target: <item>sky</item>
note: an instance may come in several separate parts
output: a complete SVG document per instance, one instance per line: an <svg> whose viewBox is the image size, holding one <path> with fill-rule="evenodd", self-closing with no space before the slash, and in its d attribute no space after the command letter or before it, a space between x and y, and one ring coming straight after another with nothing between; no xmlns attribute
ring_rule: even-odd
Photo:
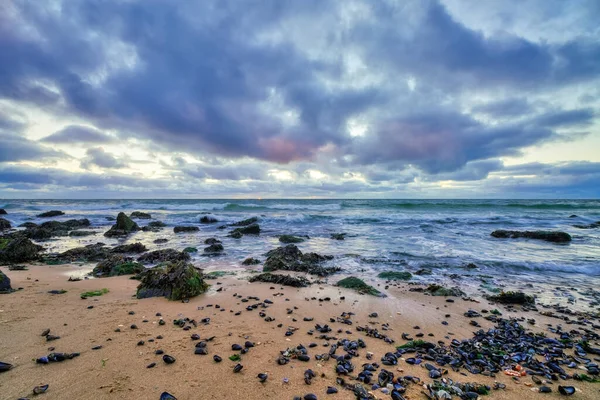
<svg viewBox="0 0 600 400"><path fill-rule="evenodd" d="M600 198L600 2L596 0L510 0L482 2L478 0L237 0L165 1L151 0L0 0L0 198L575 198Z"/></svg>

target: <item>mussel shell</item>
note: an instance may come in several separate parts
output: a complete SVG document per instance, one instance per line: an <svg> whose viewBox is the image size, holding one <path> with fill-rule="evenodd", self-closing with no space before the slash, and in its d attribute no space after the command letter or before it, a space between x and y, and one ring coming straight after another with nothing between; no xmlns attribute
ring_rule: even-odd
<svg viewBox="0 0 600 400"><path fill-rule="evenodd" d="M236 364L233 370L234 373L238 373L239 372L243 369L243 365L242 365L238 363L239 364Z"/></svg>
<svg viewBox="0 0 600 400"><path fill-rule="evenodd" d="M10 364L2 362L0 362L0 372L5 372L11 369L13 366Z"/></svg>
<svg viewBox="0 0 600 400"><path fill-rule="evenodd" d="M174 396L167 392L163 392L160 397L160 400L178 400Z"/></svg>
<svg viewBox="0 0 600 400"><path fill-rule="evenodd" d="M559 393L560 393L567 396L572 395L575 393L575 388L572 386L558 386Z"/></svg>
<svg viewBox="0 0 600 400"><path fill-rule="evenodd" d="M163 361L168 364L171 364L175 362L176 360L175 358L169 355L163 355Z"/></svg>
<svg viewBox="0 0 600 400"><path fill-rule="evenodd" d="M546 386L542 386L539 388L539 392L542 393L550 393L552 392L551 388L550 388Z"/></svg>
<svg viewBox="0 0 600 400"><path fill-rule="evenodd" d="M222 358L220 356L216 355L214 355L213 358L214 361L217 362L217 363L222 361Z"/></svg>
<svg viewBox="0 0 600 400"><path fill-rule="evenodd" d="M46 385L42 385L34 387L33 392L33 394L37 395L40 394L45 393L49 387L49 386L47 383Z"/></svg>
<svg viewBox="0 0 600 400"><path fill-rule="evenodd" d="M265 382L267 380L268 376L266 373L259 373L258 376L257 376L260 381L261 382Z"/></svg>

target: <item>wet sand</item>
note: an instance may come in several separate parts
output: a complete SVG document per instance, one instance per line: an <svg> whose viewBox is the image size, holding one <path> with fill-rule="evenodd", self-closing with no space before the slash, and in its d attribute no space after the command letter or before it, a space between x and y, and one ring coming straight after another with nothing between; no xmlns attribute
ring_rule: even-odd
<svg viewBox="0 0 600 400"><path fill-rule="evenodd" d="M448 303L444 297L435 297L408 291L409 286L391 287L387 298L378 298L327 285L317 285L300 289L260 283L251 283L233 276L212 281L210 291L185 303L158 298L138 300L133 297L138 282L127 277L119 277L68 282L68 276L80 276L83 267L31 265L28 271L4 271L11 279L13 288L24 288L14 293L0 296L0 360L14 365L13 369L0 375L0 399L31 397L34 385L50 384L49 390L38 398L48 399L158 399L165 390L179 399L288 399L314 392L318 398L355 399L354 394L339 387L339 394L325 395L327 386L335 386L335 360L315 361L314 355L328 352L322 341L306 333L317 323L330 325L338 338L363 339L367 346L353 362L359 372L367 351L374 353L372 362L379 362L383 354L394 350L394 346L356 331L356 325L381 328L381 324L388 323L391 329L385 333L399 345L406 342L400 338L403 331L413 336L423 331L423 339L432 341L470 338L475 329L463 315L470 308L478 311L496 308L484 300L470 301L454 298L455 303ZM447 376L457 381L492 384L496 381L506 384L506 389L492 392L482 398L511 399L563 398L557 392L558 383L552 384L553 394L538 394L527 376L518 384L502 373L493 378L450 371ZM313 341L319 346L309 349L310 362L293 360L283 367L275 363L280 351L301 344L307 347ZM506 316L536 318L536 324L526 326L536 332L544 332L547 324L560 324L560 320L529 312L510 312L498 307ZM273 304L263 311L276 320L268 323L258 315L261 308L248 312L245 307L257 301L242 302L235 294L273 300ZM257 344L239 361L244 367L240 374L232 371L235 362L229 361L232 343L243 344L248 340ZM32 360L49 353L51 345L58 352L80 352L81 356L63 362L39 365ZM568 382L579 390L572 399L600 399L600 385L572 381ZM418 376L430 383L425 367L406 364L403 360L395 367L385 367L396 374ZM173 324L173 320L186 317L199 321L209 317L211 323L186 331ZM203 339L215 336L208 344L208 356L194 355L195 342L189 337L195 333ZM354 313L352 326L328 321L339 316L344 312ZM405 395L405 399L425 399L420 386L412 385ZM108 294L81 300L81 292L109 288ZM176 358L175 364L167 365L154 353L157 348ZM304 383L303 374L308 367L318 375L310 386ZM40 334L47 328L61 339L49 342ZM478 317L483 330L492 327L493 323ZM258 382L257 373L266 373L270 376L265 383ZM299 328L291 337L284 336L288 327ZM53 295L47 291L65 289L68 293ZM376 398L389 399L389 395L374 391ZM155 313L161 313L166 324L161 326ZM224 359L220 364L212 360L216 353ZM305 322L303 317L312 317L315 321ZM377 318L368 317L373 312L379 313ZM145 367L155 361L154 369ZM318 301L329 296L332 301ZM101 350L91 350L101 344ZM286 310L295 307L289 315ZM130 329L134 323L139 329ZM145 345L136 345L142 339Z"/></svg>

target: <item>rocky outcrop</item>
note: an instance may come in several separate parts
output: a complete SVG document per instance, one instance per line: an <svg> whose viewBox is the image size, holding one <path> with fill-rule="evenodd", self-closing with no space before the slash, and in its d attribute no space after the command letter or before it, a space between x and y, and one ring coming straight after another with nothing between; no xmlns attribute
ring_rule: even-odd
<svg viewBox="0 0 600 400"><path fill-rule="evenodd" d="M141 282L137 289L136 295L138 299L153 297L165 297L171 300L180 300L187 299L202 294L208 289L208 285L204 281L202 273L191 264L181 261L170 263L165 266L161 266L153 268L142 273L140 277Z"/></svg>
<svg viewBox="0 0 600 400"><path fill-rule="evenodd" d="M37 260L40 256L39 254L43 249L43 247L33 243L28 238L18 235L10 236L0 237L0 264L4 265L9 264L28 262Z"/></svg>
<svg viewBox="0 0 600 400"><path fill-rule="evenodd" d="M168 225L161 221L153 221L149 223L148 224L148 225L143 227L142 230L146 232L157 232L161 230Z"/></svg>
<svg viewBox="0 0 600 400"><path fill-rule="evenodd" d="M234 229L234 230L230 232L229 236L235 238L240 238L244 235L259 235L260 233L260 227L258 224L254 223L249 225Z"/></svg>
<svg viewBox="0 0 600 400"><path fill-rule="evenodd" d="M279 237L279 241L283 243L289 244L290 243L300 243L305 241L305 238L298 236L285 234L280 236Z"/></svg>
<svg viewBox="0 0 600 400"><path fill-rule="evenodd" d="M91 224L89 220L84 218L79 220L73 219L62 222L56 221L48 221L38 225L31 223L27 223L27 228L22 233L27 237L36 240L45 240L54 237L61 236L78 236L77 233L71 235L71 233L83 228L89 227ZM93 234L96 232L88 231Z"/></svg>
<svg viewBox="0 0 600 400"><path fill-rule="evenodd" d="M204 253L209 254L218 254L223 252L225 250L224 249L223 245L219 243L214 243L216 244L212 244L204 249Z"/></svg>
<svg viewBox="0 0 600 400"><path fill-rule="evenodd" d="M117 254L110 254L108 258L100 262L93 270L91 274L97 277L105 277L125 275L133 275L145 271L145 267L141 264L134 261L132 258Z"/></svg>
<svg viewBox="0 0 600 400"><path fill-rule="evenodd" d="M109 237L115 237L126 236L133 232L139 231L140 229L138 225L133 221L124 213L120 212L117 217L116 224L113 225L110 230L105 233L104 236Z"/></svg>
<svg viewBox="0 0 600 400"><path fill-rule="evenodd" d="M143 219L152 219L151 214L143 212L137 211L135 211L130 214L130 218Z"/></svg>
<svg viewBox="0 0 600 400"><path fill-rule="evenodd" d="M249 279L250 282L262 282L295 287L308 287L311 283L309 280L303 277L295 277L288 275L277 274L267 273L262 273L254 276Z"/></svg>
<svg viewBox="0 0 600 400"><path fill-rule="evenodd" d="M535 300L533 296L526 294L522 292L516 292L510 291L508 292L502 292L497 295L486 296L486 300L487 299L492 302L504 304L534 304Z"/></svg>
<svg viewBox="0 0 600 400"><path fill-rule="evenodd" d="M352 289L362 294L367 294L375 296L384 297L382 293L373 287L367 284L362 280L356 277L347 277L337 282L336 286L345 288Z"/></svg>
<svg viewBox="0 0 600 400"><path fill-rule="evenodd" d="M111 253L143 253L147 251L148 250L145 245L139 242L134 243L121 245L115 247L110 250Z"/></svg>
<svg viewBox="0 0 600 400"><path fill-rule="evenodd" d="M325 267L320 264L326 261L334 258L331 256L323 256L316 253L309 253L303 254L293 243L289 245L272 250L267 253L267 258L263 267L263 272L269 272L279 270L283 270L301 272L305 272L320 276L327 276L342 270L337 267Z"/></svg>
<svg viewBox="0 0 600 400"><path fill-rule="evenodd" d="M9 221L3 218L0 218L0 230L6 230L11 229L12 226L11 225Z"/></svg>
<svg viewBox="0 0 600 400"><path fill-rule="evenodd" d="M160 249L162 250L157 250L144 254L137 259L137 261L147 264L155 264L165 262L170 262L189 261L191 257L188 253L175 250L176 249Z"/></svg>
<svg viewBox="0 0 600 400"><path fill-rule="evenodd" d="M174 233L180 233L197 232L199 231L199 227L193 226L178 226L174 227Z"/></svg>
<svg viewBox="0 0 600 400"><path fill-rule="evenodd" d="M0 209L0 215L6 215L8 214L5 209Z"/></svg>
<svg viewBox="0 0 600 400"><path fill-rule="evenodd" d="M570 242L572 239L568 233L559 231L521 231L501 230L497 230L493 232L492 231L491 236L498 238L524 238L542 240L550 242L561 243Z"/></svg>
<svg viewBox="0 0 600 400"><path fill-rule="evenodd" d="M37 215L37 217L42 218L47 218L65 215L66 214L62 211L58 210L51 210Z"/></svg>
<svg viewBox="0 0 600 400"><path fill-rule="evenodd" d="M205 215L200 218L199 222L203 224L211 224L216 223L219 221L214 217L209 215Z"/></svg>
<svg viewBox="0 0 600 400"><path fill-rule="evenodd" d="M252 217L247 219L230 224L229 226L247 226L258 222L258 218L256 217Z"/></svg>
<svg viewBox="0 0 600 400"><path fill-rule="evenodd" d="M456 287L448 288L435 284L430 284L424 291L434 296L457 297L461 297L467 295L463 291Z"/></svg>
<svg viewBox="0 0 600 400"><path fill-rule="evenodd" d="M69 236L72 237L82 237L94 235L98 232L93 231L79 230L76 230L69 232Z"/></svg>
<svg viewBox="0 0 600 400"><path fill-rule="evenodd" d="M97 243L95 244L89 245L68 250L62 253L52 256L46 258L46 262L58 262L62 263L66 262L83 261L101 261L107 258L110 253L103 243Z"/></svg>
<svg viewBox="0 0 600 400"><path fill-rule="evenodd" d="M0 272L0 293L9 293L13 291L11 284L10 278L7 276L1 271Z"/></svg>

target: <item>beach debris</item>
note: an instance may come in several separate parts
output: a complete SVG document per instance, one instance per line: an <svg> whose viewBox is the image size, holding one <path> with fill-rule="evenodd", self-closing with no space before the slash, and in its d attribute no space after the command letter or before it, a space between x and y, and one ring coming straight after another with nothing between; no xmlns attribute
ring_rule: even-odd
<svg viewBox="0 0 600 400"><path fill-rule="evenodd" d="M60 362L78 357L81 354L77 352L73 353L51 353L46 356L43 356L36 359L36 363L39 364L44 364Z"/></svg>
<svg viewBox="0 0 600 400"><path fill-rule="evenodd" d="M559 393L566 396L569 396L574 394L576 390L573 386L563 386L559 385L558 388Z"/></svg>

